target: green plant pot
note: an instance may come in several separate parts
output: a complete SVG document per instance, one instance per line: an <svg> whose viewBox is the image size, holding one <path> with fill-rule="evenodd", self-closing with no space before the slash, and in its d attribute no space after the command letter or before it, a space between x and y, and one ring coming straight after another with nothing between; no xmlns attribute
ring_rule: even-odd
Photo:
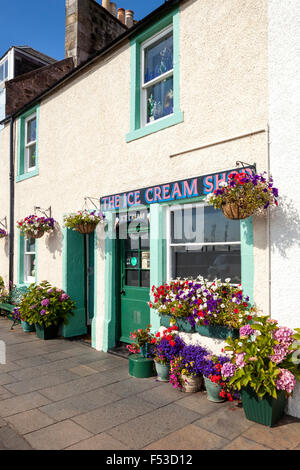
<svg viewBox="0 0 300 470"><path fill-rule="evenodd" d="M207 392L207 396L208 400L216 403L220 403L225 401L223 397L222 399L219 394L222 390L222 386L213 382L208 378L204 376L205 387Z"/></svg>
<svg viewBox="0 0 300 470"><path fill-rule="evenodd" d="M21 320L21 324L24 332L34 332L35 330L35 326L34 324L30 325L28 322Z"/></svg>
<svg viewBox="0 0 300 470"><path fill-rule="evenodd" d="M56 338L58 333L58 325L52 325L48 327L40 326L42 325L35 324L35 328L37 336L39 339L48 340Z"/></svg>
<svg viewBox="0 0 300 470"><path fill-rule="evenodd" d="M176 318L176 324L179 330L180 331L185 332L192 333L195 331L194 329L188 321L184 319Z"/></svg>
<svg viewBox="0 0 300 470"><path fill-rule="evenodd" d="M214 325L198 325L196 324L195 328L195 332L196 332L203 336L219 339L226 340L229 336L233 339L235 339L239 338L239 329L235 329L227 327L228 326Z"/></svg>
<svg viewBox="0 0 300 470"><path fill-rule="evenodd" d="M170 325L170 321L172 317L169 315L161 315L160 318L160 325L166 327L167 329Z"/></svg>
<svg viewBox="0 0 300 470"><path fill-rule="evenodd" d="M259 399L256 393L251 387L247 387L241 391L241 397L245 415L248 420L256 422L270 427L276 424L281 418L284 414L284 410L287 402L284 391L277 391L278 395L277 400L267 394L261 399Z"/></svg>
<svg viewBox="0 0 300 470"><path fill-rule="evenodd" d="M140 347L140 355L145 358L147 358L151 356L151 345L148 343L144 344L146 345Z"/></svg>
<svg viewBox="0 0 300 470"><path fill-rule="evenodd" d="M169 380L170 368L170 364L163 364L155 361L155 366L157 374L158 380L164 382L168 382Z"/></svg>
<svg viewBox="0 0 300 470"><path fill-rule="evenodd" d="M149 358L142 357L141 355L137 355L133 354L133 355L129 356L129 375L136 378L145 378L152 377L154 374L154 363L153 359Z"/></svg>

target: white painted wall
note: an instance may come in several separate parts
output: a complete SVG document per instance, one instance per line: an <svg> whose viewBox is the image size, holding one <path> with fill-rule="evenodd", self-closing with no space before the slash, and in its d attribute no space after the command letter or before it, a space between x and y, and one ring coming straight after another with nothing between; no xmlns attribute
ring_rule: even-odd
<svg viewBox="0 0 300 470"><path fill-rule="evenodd" d="M292 327L300 327L300 190L299 182L300 178L300 2L296 0L269 0L269 114L270 136L270 169L281 195L281 207L271 218L271 311L272 317L277 319L281 325ZM289 405L289 412L295 416L300 417L300 388L299 383L295 393Z"/></svg>

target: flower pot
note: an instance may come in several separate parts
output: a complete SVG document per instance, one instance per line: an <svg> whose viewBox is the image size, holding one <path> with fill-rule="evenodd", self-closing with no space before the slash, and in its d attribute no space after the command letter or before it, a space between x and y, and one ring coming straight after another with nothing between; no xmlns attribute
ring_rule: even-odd
<svg viewBox="0 0 300 470"><path fill-rule="evenodd" d="M29 238L38 239L42 237L43 237L43 236L45 232L43 231L41 231L36 234L34 232L30 232L28 231L27 230L26 235Z"/></svg>
<svg viewBox="0 0 300 470"><path fill-rule="evenodd" d="M196 324L195 328L195 332L199 333L200 335L212 338L221 339L226 340L229 336L233 339L235 339L239 338L239 329L235 329L227 327L228 326L218 325L200 325Z"/></svg>
<svg viewBox="0 0 300 470"><path fill-rule="evenodd" d="M37 336L39 339L48 340L53 339L57 337L58 329L58 325L52 325L48 327L44 327L43 325L35 324L35 328Z"/></svg>
<svg viewBox="0 0 300 470"><path fill-rule="evenodd" d="M202 387L203 383L203 378L199 376L189 376L182 374L181 373L180 377L183 383L183 391L187 393L194 393L200 391Z"/></svg>
<svg viewBox="0 0 300 470"><path fill-rule="evenodd" d="M82 223L75 226L74 229L78 232L82 234L89 234L94 232L98 224L96 223L85 223L87 224Z"/></svg>
<svg viewBox="0 0 300 470"><path fill-rule="evenodd" d="M194 332L194 328L191 325L186 319L182 318L183 319L177 318L176 319L176 324L179 330L179 331L191 333Z"/></svg>
<svg viewBox="0 0 300 470"><path fill-rule="evenodd" d="M172 317L169 315L161 315L160 318L160 325L166 327L167 329L170 325L170 322Z"/></svg>
<svg viewBox="0 0 300 470"><path fill-rule="evenodd" d="M246 388L241 390L241 397L245 415L248 420L256 422L270 427L276 424L279 419L283 416L285 407L287 402L284 391L277 391L277 399L274 399L271 395L266 394L261 400L250 386Z"/></svg>
<svg viewBox="0 0 300 470"><path fill-rule="evenodd" d="M154 363L153 359L143 357L140 355L132 354L134 355L129 356L129 375L136 378L145 378L152 377L154 374Z"/></svg>
<svg viewBox="0 0 300 470"><path fill-rule="evenodd" d="M220 403L225 401L223 397L222 399L219 394L222 390L222 386L213 382L208 378L204 377L205 388L206 388L208 400L216 403Z"/></svg>
<svg viewBox="0 0 300 470"><path fill-rule="evenodd" d="M170 364L163 364L155 361L155 366L157 374L158 380L164 382L168 382L169 380L170 368Z"/></svg>
<svg viewBox="0 0 300 470"><path fill-rule="evenodd" d="M30 325L28 322L21 320L21 324L24 332L34 332L35 330L35 326L34 324Z"/></svg>
<svg viewBox="0 0 300 470"><path fill-rule="evenodd" d="M247 218L251 216L253 214L249 214L243 215L243 214L241 210L241 206L236 202L231 202L233 203L225 203L221 206L224 216L229 219L234 220L239 220Z"/></svg>

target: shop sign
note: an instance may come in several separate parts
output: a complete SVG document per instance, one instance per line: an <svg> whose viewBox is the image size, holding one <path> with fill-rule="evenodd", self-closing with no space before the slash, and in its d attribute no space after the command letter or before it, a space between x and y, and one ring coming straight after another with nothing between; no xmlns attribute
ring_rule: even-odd
<svg viewBox="0 0 300 470"><path fill-rule="evenodd" d="M150 205L156 203L165 203L178 200L186 200L207 195L217 189L222 182L227 182L228 178L231 173L240 173L245 171L251 175L254 171L254 167L249 166L241 169L237 168L219 173L210 174L163 184L127 192L102 197L100 201L102 210L105 211L129 209L143 205L144 206Z"/></svg>

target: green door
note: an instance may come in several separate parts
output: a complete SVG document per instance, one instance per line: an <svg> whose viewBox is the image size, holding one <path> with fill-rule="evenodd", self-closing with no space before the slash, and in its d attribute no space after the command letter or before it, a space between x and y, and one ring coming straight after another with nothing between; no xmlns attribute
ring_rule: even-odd
<svg viewBox="0 0 300 470"><path fill-rule="evenodd" d="M145 230L138 233L129 233L127 240L120 240L120 259L121 263L120 270L121 274L120 287L120 309L121 313L120 324L120 341L130 343L130 333L140 328L145 329L150 321L150 309L148 304L150 291L150 248L149 231Z"/></svg>

